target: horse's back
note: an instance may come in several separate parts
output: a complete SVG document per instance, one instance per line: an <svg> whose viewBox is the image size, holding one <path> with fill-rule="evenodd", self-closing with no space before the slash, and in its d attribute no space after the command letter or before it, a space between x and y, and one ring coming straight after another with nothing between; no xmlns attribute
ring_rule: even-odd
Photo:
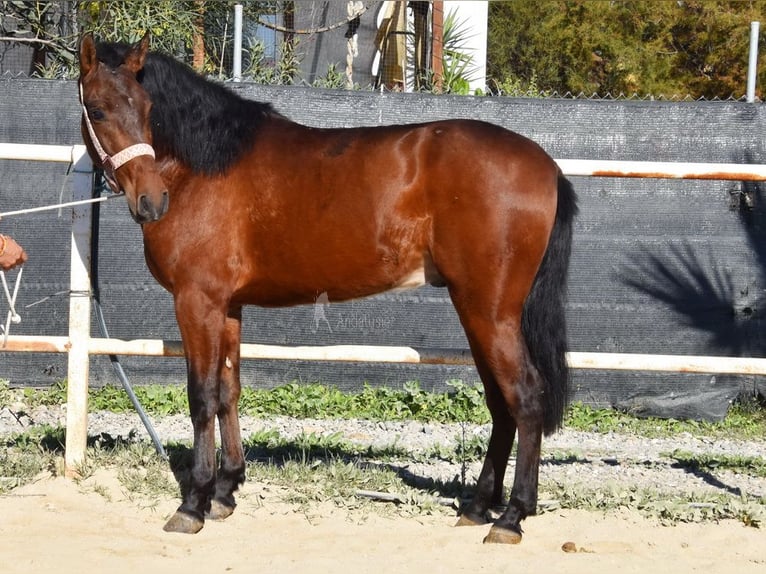
<svg viewBox="0 0 766 574"><path fill-rule="evenodd" d="M474 120L445 120L418 124L349 128L319 129L306 127L281 118L273 118L271 128L264 127L247 163L259 167L258 172L265 173L280 186L280 193L289 201L311 201L318 196L350 205L361 200L368 205L384 207L405 202L421 211L428 209L426 203L443 202L453 206L455 201L519 202L519 195L533 203L545 196L555 197L558 169L554 161L538 144L519 134L490 123Z"/></svg>

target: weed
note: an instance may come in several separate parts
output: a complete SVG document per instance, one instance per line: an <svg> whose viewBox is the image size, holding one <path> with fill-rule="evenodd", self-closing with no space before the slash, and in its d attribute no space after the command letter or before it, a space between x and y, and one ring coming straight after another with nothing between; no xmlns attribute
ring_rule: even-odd
<svg viewBox="0 0 766 574"><path fill-rule="evenodd" d="M703 422L691 420L662 419L649 417L641 418L612 409L598 409L579 403L573 403L568 409L564 424L568 428L588 432L629 434L650 438L671 436L683 433L687 433L693 436L704 436L716 438L743 439L760 438L766 435L766 408L746 411L735 404L722 422Z"/></svg>
<svg viewBox="0 0 766 574"><path fill-rule="evenodd" d="M555 499L555 504L540 507L542 511L560 508L605 511L624 509L636 510L645 516L656 519L663 524L671 524L681 522L700 522L733 519L754 527L762 526L766 517L766 499L755 499L744 496L739 498L720 494L679 493L672 496L654 489L628 488L615 484L604 484L596 488L574 487L555 482L540 484L545 497Z"/></svg>

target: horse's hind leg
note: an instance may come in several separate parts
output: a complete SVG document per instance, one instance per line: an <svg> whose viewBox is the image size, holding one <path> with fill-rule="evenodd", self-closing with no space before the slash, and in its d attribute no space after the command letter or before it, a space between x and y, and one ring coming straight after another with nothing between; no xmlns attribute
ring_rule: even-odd
<svg viewBox="0 0 766 574"><path fill-rule="evenodd" d="M513 486L507 509L493 526L484 542L518 543L521 539L521 520L536 512L539 461L543 419L540 380L531 364L521 329L521 313L523 301L508 300L510 297L488 297L483 301L480 293L459 293L453 289L453 300L467 334L478 370L485 388L488 407L492 415L493 427L488 450L478 482L476 496L464 511L458 525L486 523L486 513L490 506L501 502L504 477L515 431L519 434L517 463Z"/></svg>
<svg viewBox="0 0 766 574"><path fill-rule="evenodd" d="M229 313L225 324L222 350L224 358L221 370L218 417L221 437L221 460L216 479L215 492L212 499L208 517L215 520L222 520L232 514L236 505L233 493L245 481L245 466L238 414L238 403L241 389L240 378L241 307Z"/></svg>
<svg viewBox="0 0 766 574"><path fill-rule="evenodd" d="M476 360L478 369L485 384L485 397L492 419L492 428L486 456L478 479L474 496L470 502L461 512L457 526L468 526L485 524L489 521L488 512L491 507L501 505L503 501L503 486L505 474L516 431L515 422L511 417L491 372L486 366Z"/></svg>
<svg viewBox="0 0 766 574"><path fill-rule="evenodd" d="M522 530L520 524L522 520L528 516L536 514L540 455L543 430L543 411L540 399L542 392L542 383L534 368L528 361L526 374L518 386L518 390L511 390L511 395L516 395L518 402L510 408L518 430L518 448L514 480L506 511L495 522L484 540L485 543L517 543L521 541Z"/></svg>

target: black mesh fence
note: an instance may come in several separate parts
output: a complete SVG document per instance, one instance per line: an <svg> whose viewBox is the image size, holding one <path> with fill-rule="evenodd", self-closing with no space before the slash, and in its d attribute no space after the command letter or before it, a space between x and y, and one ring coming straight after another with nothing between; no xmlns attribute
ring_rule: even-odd
<svg viewBox="0 0 766 574"><path fill-rule="evenodd" d="M763 313L766 260L766 224L761 183L699 180L654 180L574 177L581 208L575 231L568 311L571 350L588 351L704 355L766 356ZM376 125L461 117L488 120L532 137L557 158L707 162L766 163L763 139L766 117L762 105L737 102L668 102L458 97L279 87L242 83L232 87L246 97L273 102L277 109L297 121L315 126ZM371 344L466 350L465 339L446 292L434 287L327 307L324 320L317 321L314 306L279 309L247 308L243 341L293 345ZM179 339L170 297L150 276L143 260L140 230L128 215L123 199L102 205L98 248L99 294L112 337ZM14 334L63 335L67 333L70 213L66 210L2 219L0 231L14 235L30 252L17 307L24 320L11 328ZM0 79L0 142L72 145L81 142L75 82ZM428 389L444 390L447 380L477 381L473 367L273 361L244 361L242 372L243 384L271 387L291 381L319 381L355 390L363 384L398 386L415 379ZM572 398L600 406L632 403L631 398L714 394L729 400L741 392L765 391L761 377L577 370ZM0 160L0 211L71 200L71 176L64 165ZM18 385L47 385L66 377L66 355L0 353L0 376ZM127 357L122 361L133 383L180 383L186 378L183 359ZM91 385L116 382L106 357L91 358ZM753 208L744 198L755 198Z"/></svg>

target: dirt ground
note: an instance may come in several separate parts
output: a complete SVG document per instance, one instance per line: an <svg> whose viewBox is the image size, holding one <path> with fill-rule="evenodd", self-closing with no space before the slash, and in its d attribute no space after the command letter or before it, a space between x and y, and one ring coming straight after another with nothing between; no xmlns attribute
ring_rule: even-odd
<svg viewBox="0 0 766 574"><path fill-rule="evenodd" d="M766 573L766 530L747 527L737 522L661 526L634 513L605 514L582 511L555 511L526 520L524 541L518 546L482 545L487 527L455 528L453 516L387 517L325 507L307 510L262 497L262 485L247 482L242 489L235 514L223 523L207 522L203 530L194 536L165 533L161 527L180 501L168 498L153 508L142 507L142 502L126 498L114 471L102 470L80 484L64 478L45 478L0 497L0 571L7 573L33 573L106 572L116 574L255 572L301 573L306 572L376 573L397 572L565 572L573 574L599 572L667 572ZM568 554L561 549L564 543L573 542L578 551Z"/></svg>

